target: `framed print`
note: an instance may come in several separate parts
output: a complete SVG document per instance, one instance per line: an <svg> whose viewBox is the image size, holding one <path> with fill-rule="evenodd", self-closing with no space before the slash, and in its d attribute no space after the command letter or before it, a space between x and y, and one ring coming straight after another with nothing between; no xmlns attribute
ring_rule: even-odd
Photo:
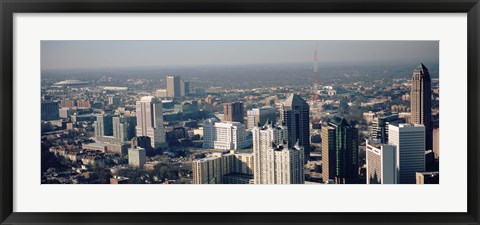
<svg viewBox="0 0 480 225"><path fill-rule="evenodd" d="M110 224L114 223L135 224L275 224L364 224L379 223L412 224L479 224L478 101L479 6L477 0L387 1L229 1L40 1L1 1L2 21L2 92L1 212L1 224Z"/></svg>

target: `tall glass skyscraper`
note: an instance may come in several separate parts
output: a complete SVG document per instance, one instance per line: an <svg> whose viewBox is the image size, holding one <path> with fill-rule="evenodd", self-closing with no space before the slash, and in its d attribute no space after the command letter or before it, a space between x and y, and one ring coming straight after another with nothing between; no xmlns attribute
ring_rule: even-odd
<svg viewBox="0 0 480 225"><path fill-rule="evenodd" d="M343 117L336 116L328 122L322 129L322 169L323 181L326 182L333 179L335 183L357 183L358 175L358 130L349 124Z"/></svg>
<svg viewBox="0 0 480 225"><path fill-rule="evenodd" d="M292 147L298 142L300 146L304 147L305 158L304 156L305 162L309 159L310 153L310 138L309 115L309 106L303 98L296 94L292 94L287 98L283 104L281 111L281 119L288 130L288 147Z"/></svg>
<svg viewBox="0 0 480 225"><path fill-rule="evenodd" d="M423 125L415 124L403 124L395 125L389 124L389 145L395 145L397 150L396 163L398 170L398 183L403 184L416 184L416 172L424 172L425 170L425 132L425 128Z"/></svg>

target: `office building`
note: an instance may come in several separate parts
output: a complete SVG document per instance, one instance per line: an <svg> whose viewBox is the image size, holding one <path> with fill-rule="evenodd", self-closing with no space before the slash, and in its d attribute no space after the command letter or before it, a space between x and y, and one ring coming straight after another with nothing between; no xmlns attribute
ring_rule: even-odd
<svg viewBox="0 0 480 225"><path fill-rule="evenodd" d="M288 147L288 131L286 126L276 126L269 123L262 127L254 127L252 131L253 135L253 149L255 166L254 175L254 184L304 184L305 180L304 173L304 149L297 143L291 147Z"/></svg>
<svg viewBox="0 0 480 225"><path fill-rule="evenodd" d="M146 136L139 136L131 139L131 147L138 146L145 149L148 152L152 150L151 141L150 137Z"/></svg>
<svg viewBox="0 0 480 225"><path fill-rule="evenodd" d="M280 115L281 117L281 121L285 124L288 129L288 147L293 147L297 142L303 147L305 155L305 163L309 159L310 153L310 135L309 112L309 106L303 98L296 94L291 94L285 101L282 106Z"/></svg>
<svg viewBox="0 0 480 225"><path fill-rule="evenodd" d="M425 150L432 150L433 146L433 140L431 115L432 105L431 100L432 96L431 79L428 69L422 64L414 70L412 78L411 91L410 95L411 101L411 114L410 123L424 125L425 129Z"/></svg>
<svg viewBox="0 0 480 225"><path fill-rule="evenodd" d="M126 118L123 116L117 116L112 118L113 130L113 137L121 142L128 141L128 135L129 125Z"/></svg>
<svg viewBox="0 0 480 225"><path fill-rule="evenodd" d="M108 98L108 105L119 106L120 106L121 102L121 98L118 96L112 95L107 96Z"/></svg>
<svg viewBox="0 0 480 225"><path fill-rule="evenodd" d="M96 121L93 124L95 131L95 138L97 139L106 136L113 136L113 123L112 116L107 114L101 114L103 115L99 115L96 117Z"/></svg>
<svg viewBox="0 0 480 225"><path fill-rule="evenodd" d="M136 127L137 121L136 116L127 116L126 119L128 124L128 128L127 139L130 140L134 137L136 136Z"/></svg>
<svg viewBox="0 0 480 225"><path fill-rule="evenodd" d="M89 109L91 108L91 104L89 100L78 100L77 103L77 108L80 109Z"/></svg>
<svg viewBox="0 0 480 225"><path fill-rule="evenodd" d="M246 126L247 124L247 129L252 129L256 126L262 126L268 121L275 123L276 121L276 111L274 108L270 107L265 107L263 108L257 108L250 110L247 111L247 121Z"/></svg>
<svg viewBox="0 0 480 225"><path fill-rule="evenodd" d="M439 159L439 128L435 128L434 130L433 128L433 150L435 159Z"/></svg>
<svg viewBox="0 0 480 225"><path fill-rule="evenodd" d="M180 78L179 76L169 75L167 77L167 96L172 98L175 97L180 97L181 95Z"/></svg>
<svg viewBox="0 0 480 225"><path fill-rule="evenodd" d="M371 124L373 121L373 120L377 114L374 112L370 111L368 112L364 112L363 114L363 118L367 124Z"/></svg>
<svg viewBox="0 0 480 225"><path fill-rule="evenodd" d="M174 109L181 113L182 113L183 116L196 116L198 113L198 102L196 101L190 100L192 101L184 101L178 104L176 104L174 105Z"/></svg>
<svg viewBox="0 0 480 225"><path fill-rule="evenodd" d="M128 136L129 126L127 119L123 116L114 116L103 114L105 115L98 115L96 120L93 124L95 131L95 140L100 143L121 144L129 140Z"/></svg>
<svg viewBox="0 0 480 225"><path fill-rule="evenodd" d="M439 184L439 172L417 172L416 175L416 184Z"/></svg>
<svg viewBox="0 0 480 225"><path fill-rule="evenodd" d="M346 184L352 184L357 183L358 175L358 130L347 122L343 117L335 116L322 127L322 177L324 184L331 180L335 183Z"/></svg>
<svg viewBox="0 0 480 225"><path fill-rule="evenodd" d="M156 92L156 97L159 98L165 98L169 97L167 91L167 89L157 89Z"/></svg>
<svg viewBox="0 0 480 225"><path fill-rule="evenodd" d="M404 118L400 118L399 119L398 114L386 115L381 115L375 114L375 115L372 120L372 126L371 135L372 139L377 139L381 141L381 143L388 143L388 125L391 124L405 123L405 119Z"/></svg>
<svg viewBox="0 0 480 225"><path fill-rule="evenodd" d="M425 172L425 129L424 125L414 124L401 124L395 125L389 124L389 145L394 145L397 150L397 154L396 158L397 162L398 178L398 183L403 184L416 184L416 172Z"/></svg>
<svg viewBox="0 0 480 225"><path fill-rule="evenodd" d="M180 95L182 96L186 96L190 94L190 82L188 81L181 80L180 83Z"/></svg>
<svg viewBox="0 0 480 225"><path fill-rule="evenodd" d="M41 120L47 121L52 120L58 120L59 118L59 106L58 102L47 100L48 101L43 101L41 104Z"/></svg>
<svg viewBox="0 0 480 225"><path fill-rule="evenodd" d="M124 155L128 155L128 149L130 148L130 144L128 142L124 142L120 144L112 143L111 143L107 145L107 152L110 153L118 154L124 156Z"/></svg>
<svg viewBox="0 0 480 225"><path fill-rule="evenodd" d="M63 108L75 108L77 106L76 101L77 100L71 99L62 99L60 102L60 106Z"/></svg>
<svg viewBox="0 0 480 225"><path fill-rule="evenodd" d="M59 110L59 114L60 118L66 119L69 118L76 113L77 113L77 110L76 109L68 108L62 108Z"/></svg>
<svg viewBox="0 0 480 225"><path fill-rule="evenodd" d="M128 161L129 165L138 168L143 168L143 167L146 162L146 150L143 148L136 146L134 146L128 150Z"/></svg>
<svg viewBox="0 0 480 225"><path fill-rule="evenodd" d="M367 184L395 184L397 181L396 154L396 147L392 145L382 144L380 140L366 140L366 162L367 166L366 170L367 178Z"/></svg>
<svg viewBox="0 0 480 225"><path fill-rule="evenodd" d="M336 174L336 130L334 126L323 125L322 128L321 134L322 146L321 144L322 152L322 179L324 183L328 183L330 180L334 181Z"/></svg>
<svg viewBox="0 0 480 225"><path fill-rule="evenodd" d="M226 103L222 106L224 106L224 121L233 122L237 122L244 123L244 108L243 103L239 102L233 102L231 103Z"/></svg>
<svg viewBox="0 0 480 225"><path fill-rule="evenodd" d="M163 125L163 114L162 103L159 99L152 96L141 97L141 100L136 102L136 113L137 121L136 132L136 136L147 136L151 139L151 143L152 147L156 149L167 147L165 129Z"/></svg>
<svg viewBox="0 0 480 225"><path fill-rule="evenodd" d="M247 133L244 125L238 122L218 122L214 119L208 119L204 121L203 132L204 132L203 143L203 148L210 148L228 150L236 150L244 148L249 145L246 138L247 137Z"/></svg>

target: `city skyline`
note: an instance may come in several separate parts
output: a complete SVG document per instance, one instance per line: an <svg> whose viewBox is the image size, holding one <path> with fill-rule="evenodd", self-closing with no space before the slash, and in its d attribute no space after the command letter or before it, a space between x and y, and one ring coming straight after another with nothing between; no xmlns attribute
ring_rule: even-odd
<svg viewBox="0 0 480 225"><path fill-rule="evenodd" d="M152 74L120 69L121 74L96 71L93 76L79 75L73 78L61 76L41 76L41 117L42 184L438 184L440 155L439 140L440 109L439 104L440 90L439 79L431 78L429 64L420 61L412 65L391 66L371 59L371 54L366 57L371 64L330 67L329 72L317 64L319 52L317 47L310 52L310 63L299 66L228 67L218 70L195 67L193 76L179 68ZM414 44L404 48L415 59L422 48L412 51ZM390 47L406 44L391 42Z"/></svg>
<svg viewBox="0 0 480 225"><path fill-rule="evenodd" d="M358 63L375 62L390 63L394 62L411 63L415 62L438 63L439 41L346 41L256 41L252 40L238 41L92 41L41 41L41 64L42 70L75 69L94 69L138 67L173 66L237 65L285 64L300 63L310 63L313 58L313 52L316 48L319 65L327 63Z"/></svg>

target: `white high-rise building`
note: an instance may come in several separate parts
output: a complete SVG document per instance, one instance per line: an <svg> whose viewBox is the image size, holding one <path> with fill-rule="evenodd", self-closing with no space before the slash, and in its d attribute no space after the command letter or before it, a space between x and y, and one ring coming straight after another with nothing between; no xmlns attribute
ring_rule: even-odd
<svg viewBox="0 0 480 225"><path fill-rule="evenodd" d="M367 184L395 184L397 181L396 152L396 147L392 145L385 144L381 144L381 142L378 138L373 140L366 140L366 148L367 180Z"/></svg>
<svg viewBox="0 0 480 225"><path fill-rule="evenodd" d="M172 98L175 97L179 97L181 96L180 83L180 78L179 76L169 75L167 77L167 96Z"/></svg>
<svg viewBox="0 0 480 225"><path fill-rule="evenodd" d="M163 116L162 103L159 99L152 96L146 96L141 98L141 100L136 102L136 115L137 119L136 134L138 136L148 136L151 140L151 144L153 148L167 147L165 129L163 125Z"/></svg>
<svg viewBox="0 0 480 225"><path fill-rule="evenodd" d="M146 150L143 148L136 146L135 147L128 149L128 161L131 166L139 168L143 168L146 162Z"/></svg>
<svg viewBox="0 0 480 225"><path fill-rule="evenodd" d="M389 139L389 145L395 145L397 150L396 155L396 159L398 174L398 183L403 184L416 184L416 172L425 172L425 128L423 125L413 124L404 124L394 125L390 124L388 127Z"/></svg>
<svg viewBox="0 0 480 225"><path fill-rule="evenodd" d="M204 121L203 131L204 133L203 142L203 148L210 148L226 150L236 150L244 148L249 145L246 138L247 134L244 124L237 122L218 122L214 119L208 119Z"/></svg>
<svg viewBox="0 0 480 225"><path fill-rule="evenodd" d="M253 137L254 167L254 180L255 184L304 184L304 148L297 143L289 149L287 142L288 138L287 127L283 126L275 126L271 124L268 124L262 127L253 127Z"/></svg>

